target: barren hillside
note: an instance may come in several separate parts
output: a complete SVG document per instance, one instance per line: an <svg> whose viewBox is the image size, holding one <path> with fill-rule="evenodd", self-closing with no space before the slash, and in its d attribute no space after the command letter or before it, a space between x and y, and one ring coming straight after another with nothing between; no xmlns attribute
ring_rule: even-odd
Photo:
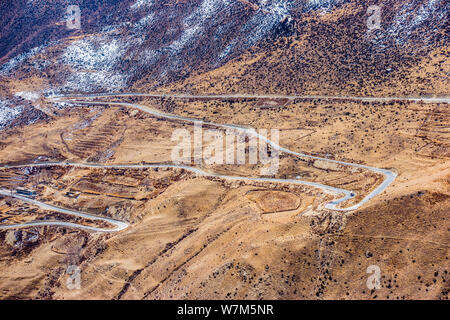
<svg viewBox="0 0 450 320"><path fill-rule="evenodd" d="M368 6L380 4L350 0L296 1L171 0L79 1L82 29L68 30L65 22L66 0L7 1L0 3L0 273L0 299L448 299L449 283L450 142L448 4L445 0L382 1L380 29L367 31ZM173 151L179 145L173 134L181 131L194 141L198 124L224 139L230 127L241 132L247 128L278 130L279 160L276 173L262 174L267 163L192 163L174 166ZM80 288L68 288L71 265L80 269ZM377 289L367 283L373 265L381 270ZM215 140L204 138L200 154L211 153ZM278 146L273 143L266 154L274 156ZM250 138L245 138L245 151L251 153Z"/></svg>

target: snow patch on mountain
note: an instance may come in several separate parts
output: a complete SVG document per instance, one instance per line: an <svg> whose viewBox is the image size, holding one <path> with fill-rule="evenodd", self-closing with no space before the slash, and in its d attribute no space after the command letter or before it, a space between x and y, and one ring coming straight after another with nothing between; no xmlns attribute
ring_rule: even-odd
<svg viewBox="0 0 450 320"><path fill-rule="evenodd" d="M200 6L191 14L183 20L182 25L185 28L179 39L173 41L169 48L176 51L179 51L187 47L191 39L194 39L197 35L201 35L204 30L204 26L207 26L209 21L219 14L219 12L226 9L231 2L230 0L204 0Z"/></svg>
<svg viewBox="0 0 450 320"><path fill-rule="evenodd" d="M33 101L33 102L39 99L40 98L40 94L38 92L34 92L20 91L22 92L17 92L13 95L16 97L18 97L27 100Z"/></svg>
<svg viewBox="0 0 450 320"><path fill-rule="evenodd" d="M67 47L60 60L61 63L69 66L72 71L63 89L66 90L75 90L88 91L104 89L116 90L126 86L128 76L120 72L118 67L128 47L134 43L131 41L126 43L106 36L96 37L91 37L76 41Z"/></svg>
<svg viewBox="0 0 450 320"><path fill-rule="evenodd" d="M154 1L152 0L137 0L130 8L133 10L137 10L143 7L148 7L154 4Z"/></svg>
<svg viewBox="0 0 450 320"><path fill-rule="evenodd" d="M402 43L410 38L413 31L427 21L427 20L432 19L436 22L441 22L445 23L446 15L447 10L439 10L440 6L438 5L441 0L428 0L428 2L422 3L419 7L417 1L408 2L403 5L402 6L393 20L393 23L385 29L390 35L395 37L397 43ZM450 6L448 3L444 5L449 10Z"/></svg>
<svg viewBox="0 0 450 320"><path fill-rule="evenodd" d="M306 11L315 10L319 10L327 12L331 10L334 7L347 1L349 0L308 0L305 7Z"/></svg>
<svg viewBox="0 0 450 320"><path fill-rule="evenodd" d="M234 41L232 42L226 46L224 50L219 54L219 59L220 61L227 57L233 50L236 44L236 42Z"/></svg>
<svg viewBox="0 0 450 320"><path fill-rule="evenodd" d="M204 0L200 6L189 16L184 20L184 24L189 25L197 24L211 18L215 15L217 15L220 11L225 9L231 4L231 0Z"/></svg>
<svg viewBox="0 0 450 320"><path fill-rule="evenodd" d="M155 12L154 14L153 12L148 15L147 15L142 18L135 24L133 32L142 32L145 27L147 27L152 24L155 20Z"/></svg>
<svg viewBox="0 0 450 320"><path fill-rule="evenodd" d="M18 55L7 61L7 62L0 66L0 75L8 75L18 67L29 59L36 55L36 54L41 52L46 46L40 46L31 49L23 53Z"/></svg>
<svg viewBox="0 0 450 320"><path fill-rule="evenodd" d="M178 51L184 48L187 43L192 39L193 39L196 34L201 29L201 25L196 25L193 27L189 28L184 31L180 38L174 41L169 47L171 49Z"/></svg>
<svg viewBox="0 0 450 320"><path fill-rule="evenodd" d="M13 120L15 119L23 112L24 108L23 106L11 107L10 101L4 100L0 98L0 129L2 129L7 125Z"/></svg>
<svg viewBox="0 0 450 320"><path fill-rule="evenodd" d="M93 37L76 41L67 47L62 57L62 63L69 65L75 70L83 70L87 69L96 70L100 70L111 69L117 61L119 61L126 48L116 39L110 39L105 37L101 38L96 38Z"/></svg>
<svg viewBox="0 0 450 320"><path fill-rule="evenodd" d="M248 36L243 40L246 48L254 45L264 37L271 31L273 30L275 26L285 19L290 19L289 4L284 1L271 1L266 4L263 8L266 12L262 11L258 11L243 27L241 31Z"/></svg>

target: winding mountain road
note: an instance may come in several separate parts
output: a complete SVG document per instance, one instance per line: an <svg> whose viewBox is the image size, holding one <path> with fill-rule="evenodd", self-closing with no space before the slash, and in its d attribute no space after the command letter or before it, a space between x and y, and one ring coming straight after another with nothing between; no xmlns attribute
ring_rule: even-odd
<svg viewBox="0 0 450 320"><path fill-rule="evenodd" d="M103 217L63 208L58 207L36 200L16 194L4 189L0 189L0 195L15 198L27 203L38 206L42 209L56 212L76 217L86 218L92 220L106 222L111 224L115 227L110 229L93 227L79 224L60 221L33 221L22 224L0 225L0 229L14 229L27 227L53 225L68 227L85 229L85 230L97 232L115 232L120 231L128 227L128 223L109 218Z"/></svg>
<svg viewBox="0 0 450 320"><path fill-rule="evenodd" d="M188 99L287 99L293 100L302 99L347 100L366 102L383 102L396 101L434 103L450 103L450 98L418 97L382 97L378 98L372 97L316 96L259 95L247 95L243 94L221 95L160 94L156 93L147 94L141 93L125 93L113 94L108 93L104 94L70 95L65 96L49 97L49 101L55 103L83 104L88 105L112 105L137 109L163 119L168 119L214 126L227 129L232 129L248 135L252 135L264 141L280 152L282 152L296 156L334 163L345 166L365 169L384 176L384 181L357 203L349 207L343 208L338 205L355 197L356 193L352 191L312 182L295 179L286 179L247 177L222 175L204 171L198 168L184 165L152 164L106 164L59 162L50 162L11 166L5 165L0 165L0 169L15 168L63 166L90 168L138 169L143 168L175 168L187 170L201 176L217 177L226 180L233 180L275 183L284 183L311 186L335 194L341 194L341 197L327 203L324 208L339 211L350 211L355 210L385 190L395 179L398 174L389 170L358 164L323 158L293 151L276 144L264 136L260 135L253 129L230 124L219 124L198 119L190 118L167 113L142 105L132 103L101 101L92 101L91 99L110 97L126 97L141 96L159 98ZM115 232L120 231L128 227L128 223L109 218L96 216L81 212L57 207L29 198L14 194L7 190L0 190L0 195L9 196L40 207L43 209L83 218L110 223L115 228L99 228L78 224L59 221L36 221L22 224L8 225L0 225L0 229L13 229L33 226L52 225L83 229L96 232Z"/></svg>
<svg viewBox="0 0 450 320"><path fill-rule="evenodd" d="M129 97L136 96L158 98L191 99L278 99L301 100L321 100L340 101L345 100L349 101L382 103L387 102L401 102L430 103L450 103L450 98L446 97L376 97L348 96L336 96L314 95L268 95L246 94L205 94L201 95L195 94L159 93L103 93L101 94L92 94L76 95L53 97L49 99L72 98L90 98L113 97Z"/></svg>

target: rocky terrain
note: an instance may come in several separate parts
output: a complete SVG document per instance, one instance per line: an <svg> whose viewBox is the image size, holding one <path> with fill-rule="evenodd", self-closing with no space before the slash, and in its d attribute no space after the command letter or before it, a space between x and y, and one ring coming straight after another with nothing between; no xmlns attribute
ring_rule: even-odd
<svg viewBox="0 0 450 320"><path fill-rule="evenodd" d="M449 283L450 139L450 110L447 103L408 101L356 101L344 97L449 97L449 40L446 28L450 6L445 0L378 1L330 0L137 0L77 1L81 9L81 29L67 29L65 20L68 1L61 0L5 1L0 6L0 190L33 190L37 201L59 207L126 222L127 228L118 232L94 232L84 229L50 225L0 230L0 299L448 299ZM177 129L195 130L187 121L164 119L124 104L142 105L169 114L221 124L232 124L254 128L279 129L280 146L320 158L366 165L393 171L398 177L385 191L350 213L326 209L325 204L337 196L312 186L245 180L230 181L219 177L198 175L186 169L138 167L114 168L118 165L171 164L171 152L177 143L170 138ZM356 197L344 203L348 207L360 201L380 184L384 177L369 170L282 153L278 171L271 179L299 179L356 192ZM0 195L0 226L33 222L64 222L107 229L112 227L107 222L55 212L10 196ZM87 103L50 100L60 94L84 94L101 92L130 93L237 94L239 98L186 98L134 96L83 98ZM202 165L204 170L227 176L258 177L260 165ZM368 5L382 5L380 29L367 30ZM379 288L368 286L371 265L380 269ZM73 265L80 269L80 288L68 288ZM111 168L64 166L60 163L104 164ZM246 98L245 94L289 96L278 98ZM29 164L50 163L40 168ZM330 100L318 96L343 97ZM292 96L316 96L307 98L288 98Z"/></svg>

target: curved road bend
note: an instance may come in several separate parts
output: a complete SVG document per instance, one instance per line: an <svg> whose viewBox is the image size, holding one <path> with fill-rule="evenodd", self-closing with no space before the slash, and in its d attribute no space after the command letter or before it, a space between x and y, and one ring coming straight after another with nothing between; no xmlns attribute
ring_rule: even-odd
<svg viewBox="0 0 450 320"><path fill-rule="evenodd" d="M0 229L12 229L36 226L55 225L78 228L96 232L115 232L120 231L128 227L128 223L105 217L102 217L81 212L58 207L16 194L12 193L8 190L0 189L0 195L5 196L12 197L33 205L35 205L45 210L55 211L60 213L92 220L106 222L112 224L115 228L108 229L104 228L100 228L71 223L60 221L33 221L22 224L0 225Z"/></svg>

